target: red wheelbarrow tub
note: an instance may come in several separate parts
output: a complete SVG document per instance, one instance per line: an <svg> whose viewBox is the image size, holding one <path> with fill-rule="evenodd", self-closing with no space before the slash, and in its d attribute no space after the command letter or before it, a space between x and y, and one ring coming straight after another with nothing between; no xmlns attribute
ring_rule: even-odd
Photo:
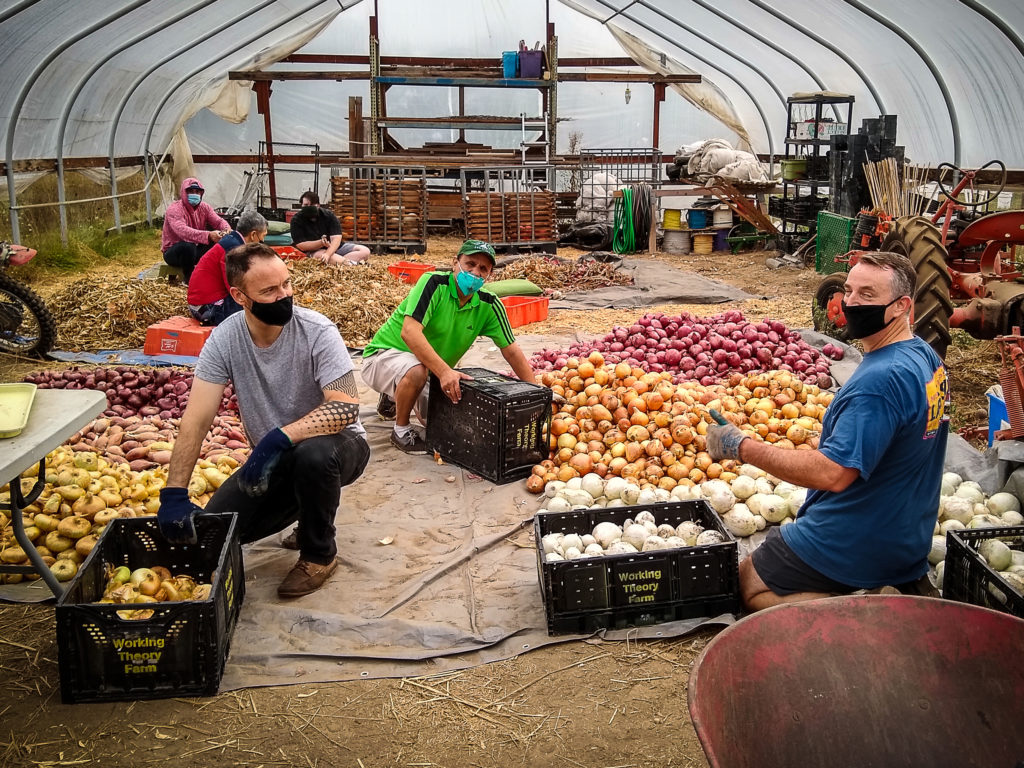
<svg viewBox="0 0 1024 768"><path fill-rule="evenodd" d="M688 705L694 727L712 768L811 768L923 766L930 768L1015 768L1024 758L1024 620L972 605L922 597L863 595L838 597L775 607L752 615L723 630L704 649L688 682Z"/></svg>

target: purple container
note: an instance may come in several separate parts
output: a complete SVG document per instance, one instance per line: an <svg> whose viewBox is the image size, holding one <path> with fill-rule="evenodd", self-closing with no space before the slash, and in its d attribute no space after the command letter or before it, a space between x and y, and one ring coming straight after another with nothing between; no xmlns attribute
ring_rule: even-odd
<svg viewBox="0 0 1024 768"><path fill-rule="evenodd" d="M728 250L729 246L727 240L729 229L720 229L715 232L713 247L713 250L718 251Z"/></svg>
<svg viewBox="0 0 1024 768"><path fill-rule="evenodd" d="M538 50L524 50L519 52L518 56L519 62L519 77L525 79L540 79L542 75L543 61L543 52Z"/></svg>

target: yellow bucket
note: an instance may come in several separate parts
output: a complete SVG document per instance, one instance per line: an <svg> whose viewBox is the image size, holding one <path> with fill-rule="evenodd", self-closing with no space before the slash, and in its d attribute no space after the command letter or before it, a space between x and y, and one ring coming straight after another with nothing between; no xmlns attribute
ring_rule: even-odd
<svg viewBox="0 0 1024 768"><path fill-rule="evenodd" d="M681 213L680 209L665 209L663 215L663 229L668 230L678 230L683 229L681 222Z"/></svg>
<svg viewBox="0 0 1024 768"><path fill-rule="evenodd" d="M713 251L713 244L714 236L706 234L698 234L693 236L693 253L702 255L711 254Z"/></svg>

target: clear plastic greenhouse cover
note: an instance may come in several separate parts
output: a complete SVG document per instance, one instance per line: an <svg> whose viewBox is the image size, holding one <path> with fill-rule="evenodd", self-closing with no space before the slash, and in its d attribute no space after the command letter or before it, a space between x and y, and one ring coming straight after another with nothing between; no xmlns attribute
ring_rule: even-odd
<svg viewBox="0 0 1024 768"><path fill-rule="evenodd" d="M785 98L796 91L832 90L855 95L854 122L888 112L899 115L899 140L915 163L950 162L971 168L998 157L1012 168L1023 168L1024 3L1014 0L662 0L560 0L549 4L562 58L630 55L652 72L701 74L703 83L677 86L662 106L660 148L664 153L701 138L720 137L762 153L779 152L786 121ZM264 131L249 81L228 81L227 72L252 68L311 68L273 63L292 53L367 53L369 17L377 6L382 55L489 57L544 38L545 0L229 0L8 0L0 5L0 123L6 160L161 155L176 145L202 154L256 152ZM559 85L559 151L565 151L572 133L583 147L651 146L653 90L635 83L628 103L619 83L564 83ZM370 96L366 81L274 82L272 102L274 141L320 144L322 149L346 149L348 95ZM389 93L389 109L397 115L429 115L457 109L456 88L402 88ZM467 113L516 115L536 107L534 91L469 90ZM395 132L409 145L452 139L451 130ZM469 133L466 140L514 147L514 132ZM240 170L225 174L224 187L236 185Z"/></svg>

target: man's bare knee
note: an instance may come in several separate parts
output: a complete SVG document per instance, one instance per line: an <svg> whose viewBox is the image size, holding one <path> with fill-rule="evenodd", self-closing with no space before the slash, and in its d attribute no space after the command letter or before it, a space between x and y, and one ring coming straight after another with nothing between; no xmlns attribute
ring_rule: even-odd
<svg viewBox="0 0 1024 768"><path fill-rule="evenodd" d="M428 370L425 365L419 364L409 369L405 374L400 382L399 386L406 385L415 385L417 389L421 388L426 382L428 375Z"/></svg>

